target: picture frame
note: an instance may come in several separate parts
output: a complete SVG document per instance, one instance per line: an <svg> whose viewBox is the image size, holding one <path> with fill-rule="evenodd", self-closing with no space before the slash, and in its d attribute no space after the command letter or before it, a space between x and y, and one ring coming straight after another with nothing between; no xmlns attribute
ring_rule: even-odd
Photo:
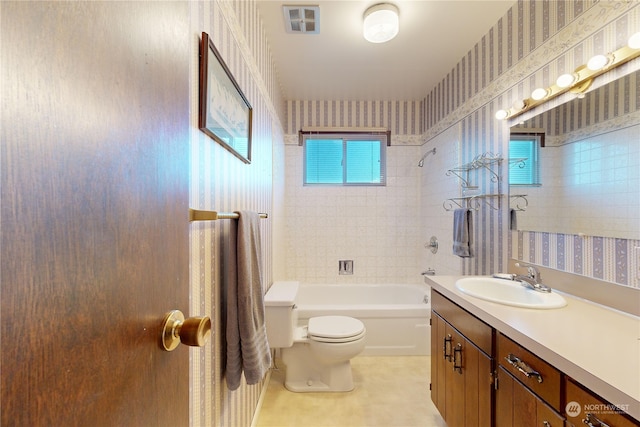
<svg viewBox="0 0 640 427"><path fill-rule="evenodd" d="M199 117L199 129L245 163L251 163L252 109L250 104L207 33L202 32L200 52Z"/></svg>

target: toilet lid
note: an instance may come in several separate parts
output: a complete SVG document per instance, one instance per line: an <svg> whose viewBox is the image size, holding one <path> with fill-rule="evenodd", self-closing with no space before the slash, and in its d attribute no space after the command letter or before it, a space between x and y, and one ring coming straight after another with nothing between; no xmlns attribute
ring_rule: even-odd
<svg viewBox="0 0 640 427"><path fill-rule="evenodd" d="M343 316L320 316L310 318L308 324L308 335L312 337L323 338L338 339L354 337L362 334L365 329L364 324L359 320L351 317Z"/></svg>

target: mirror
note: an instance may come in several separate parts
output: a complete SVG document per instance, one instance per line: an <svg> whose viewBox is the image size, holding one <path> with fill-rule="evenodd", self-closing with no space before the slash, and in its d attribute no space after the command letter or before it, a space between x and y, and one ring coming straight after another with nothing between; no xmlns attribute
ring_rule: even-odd
<svg viewBox="0 0 640 427"><path fill-rule="evenodd" d="M509 186L512 229L518 230L635 239L640 239L640 88L640 71L636 71L544 113L511 128L511 135L544 135L538 153L539 185L513 185L511 177ZM535 154L525 160L510 148L509 176L515 176L520 169L531 166L535 159Z"/></svg>

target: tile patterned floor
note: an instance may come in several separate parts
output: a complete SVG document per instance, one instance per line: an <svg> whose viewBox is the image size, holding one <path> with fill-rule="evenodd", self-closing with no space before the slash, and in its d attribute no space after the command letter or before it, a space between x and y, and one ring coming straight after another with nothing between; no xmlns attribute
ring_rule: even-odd
<svg viewBox="0 0 640 427"><path fill-rule="evenodd" d="M285 389L283 383L284 374L274 369L260 411L254 427L440 427L446 426L430 399L429 383L430 379L430 358L426 356L404 356L402 357L357 357L352 360L352 367L356 389L351 392L345 393L294 393Z"/></svg>

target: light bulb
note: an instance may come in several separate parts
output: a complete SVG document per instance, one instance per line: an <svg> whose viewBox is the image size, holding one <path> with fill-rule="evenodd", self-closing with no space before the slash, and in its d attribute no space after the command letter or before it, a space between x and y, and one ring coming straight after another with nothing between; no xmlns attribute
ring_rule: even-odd
<svg viewBox="0 0 640 427"><path fill-rule="evenodd" d="M523 100L516 100L512 105L513 109L518 111L524 109L526 106L526 102Z"/></svg>
<svg viewBox="0 0 640 427"><path fill-rule="evenodd" d="M507 118L509 114L508 111L502 109L502 110L497 111L495 114L496 119L501 120L503 120Z"/></svg>
<svg viewBox="0 0 640 427"><path fill-rule="evenodd" d="M567 74L569 73L559 76L556 82L557 86L564 88L570 87L575 81L575 76L572 74Z"/></svg>
<svg viewBox="0 0 640 427"><path fill-rule="evenodd" d="M640 49L640 32L637 32L630 37L628 41L628 46L633 49Z"/></svg>
<svg viewBox="0 0 640 427"><path fill-rule="evenodd" d="M590 70L594 71L598 71L605 67L609 62L609 58L607 56L603 55L599 54L601 55L592 56L587 63L587 68Z"/></svg>
<svg viewBox="0 0 640 427"><path fill-rule="evenodd" d="M538 88L533 91L531 95L532 99L536 100L536 101L544 99L548 94L548 90L544 88Z"/></svg>

